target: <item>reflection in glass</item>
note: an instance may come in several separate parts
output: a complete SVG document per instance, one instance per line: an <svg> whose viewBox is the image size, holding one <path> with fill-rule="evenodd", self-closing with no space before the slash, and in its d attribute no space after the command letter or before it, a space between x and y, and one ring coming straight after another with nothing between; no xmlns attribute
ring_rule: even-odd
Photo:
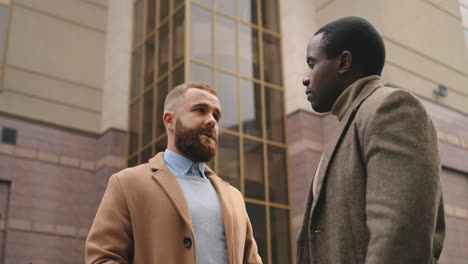
<svg viewBox="0 0 468 264"><path fill-rule="evenodd" d="M166 150L167 146L167 136L164 136L164 137L157 142L156 141L155 148L155 153L158 153Z"/></svg>
<svg viewBox="0 0 468 264"><path fill-rule="evenodd" d="M199 3L208 7L211 8L212 6L213 1L211 0L192 0L195 2Z"/></svg>
<svg viewBox="0 0 468 264"><path fill-rule="evenodd" d="M138 0L135 4L134 9L134 27L133 31L134 35L134 46L138 45L142 40L142 34L143 28L142 30L143 12L143 2L142 0Z"/></svg>
<svg viewBox="0 0 468 264"><path fill-rule="evenodd" d="M169 14L169 9L170 1L166 0L161 0L160 3L160 12L159 21L161 21L165 19Z"/></svg>
<svg viewBox="0 0 468 264"><path fill-rule="evenodd" d="M192 5L191 10L191 53L193 58L212 64L213 60L213 52L212 41L213 37L212 35L213 31L212 22L212 13L204 8L201 8L195 5Z"/></svg>
<svg viewBox="0 0 468 264"><path fill-rule="evenodd" d="M268 163L269 185L269 192L270 202L278 203L283 204L288 204L288 192L287 194L288 186L286 164L286 152L284 148L268 145Z"/></svg>
<svg viewBox="0 0 468 264"><path fill-rule="evenodd" d="M154 57L155 55L154 36L152 36L146 41L145 50L146 54L145 55L145 67L144 82L144 86L145 88L150 85L154 82Z"/></svg>
<svg viewBox="0 0 468 264"><path fill-rule="evenodd" d="M213 70L210 68L201 65L197 63L191 63L191 66L190 70L191 76L190 80L193 81L201 81L211 85L213 84Z"/></svg>
<svg viewBox="0 0 468 264"><path fill-rule="evenodd" d="M169 30L168 23L163 26L163 27L159 29L159 44L158 65L158 72L160 76L168 71L169 63Z"/></svg>
<svg viewBox="0 0 468 264"><path fill-rule="evenodd" d="M241 20L254 24L257 24L257 1L255 0L239 0L239 9L240 7L239 14Z"/></svg>
<svg viewBox="0 0 468 264"><path fill-rule="evenodd" d="M220 124L220 127L236 131L238 131L239 124L238 111L238 102L237 79L235 76L223 72L217 71L217 89L218 97L220 101L222 110L222 116Z"/></svg>
<svg viewBox="0 0 468 264"><path fill-rule="evenodd" d="M157 130L156 131L156 136L158 136L164 133L165 133L165 126L163 120L164 108L164 104L166 97L168 93L168 79L166 76L164 79L160 81L157 85L157 105L156 109L157 109L155 116Z"/></svg>
<svg viewBox="0 0 468 264"><path fill-rule="evenodd" d="M177 12L177 14L173 16L173 50L172 49L173 53L172 59L173 57L173 65L175 65L184 59L184 47L185 43L184 36L185 38L184 21L184 17L185 19L184 12L184 8L181 9L181 10Z"/></svg>
<svg viewBox="0 0 468 264"><path fill-rule="evenodd" d="M254 235L258 248L258 252L262 259L262 263L268 263L267 244L266 221L266 210L264 205L255 204L246 202L246 209L251 222ZM289 263L288 261L284 263Z"/></svg>
<svg viewBox="0 0 468 264"><path fill-rule="evenodd" d="M240 189L240 164L239 137L235 136L224 133L220 133L219 138L218 158L219 162L218 171L218 176L232 185L238 189Z"/></svg>
<svg viewBox="0 0 468 264"><path fill-rule="evenodd" d="M262 143L250 140L244 138L244 167L245 189L245 193L246 197L261 200L265 200L264 175L263 148Z"/></svg>
<svg viewBox="0 0 468 264"><path fill-rule="evenodd" d="M130 141L129 142L129 153L127 154L132 154L138 150L139 130L139 120L140 108L139 110L140 101L138 100L136 101L130 105L130 112L129 137Z"/></svg>
<svg viewBox="0 0 468 264"><path fill-rule="evenodd" d="M152 139L152 135L153 113L154 90L152 87L150 90L143 95L143 121L142 142L142 146L144 146L149 143Z"/></svg>
<svg viewBox="0 0 468 264"><path fill-rule="evenodd" d="M264 64L265 65L264 70L264 75L265 81L281 86L282 82L281 71L281 62L280 43L279 38L273 36L265 33L263 35L263 46L264 50L263 54Z"/></svg>
<svg viewBox="0 0 468 264"><path fill-rule="evenodd" d="M218 15L217 18L216 32L217 40L216 38L217 65L221 67L226 68L232 71L237 71L236 55L236 51L237 47L236 43L236 25L235 21L224 17L225 16Z"/></svg>
<svg viewBox="0 0 468 264"><path fill-rule="evenodd" d="M267 132L267 136L268 140L280 142L284 142L284 121L283 98L283 92L276 90L272 88L265 87L265 96L266 116Z"/></svg>
<svg viewBox="0 0 468 264"><path fill-rule="evenodd" d="M173 71L172 76L172 84L171 88L174 88L179 85L183 83L184 83L184 64L181 64L178 68Z"/></svg>
<svg viewBox="0 0 468 264"><path fill-rule="evenodd" d="M133 167L138 165L138 155L136 155L136 156L129 160L128 161L128 167Z"/></svg>
<svg viewBox="0 0 468 264"><path fill-rule="evenodd" d="M146 10L147 12L147 28L146 26L147 33L151 32L154 29L155 25L155 14L156 6L155 8L156 2L155 0L146 0L147 4Z"/></svg>
<svg viewBox="0 0 468 264"><path fill-rule="evenodd" d="M140 164L145 163L146 163L153 157L152 152L152 147L150 146L148 147L144 150L142 151L141 156L141 160Z"/></svg>
<svg viewBox="0 0 468 264"><path fill-rule="evenodd" d="M217 0L216 3L216 8L217 10L232 16L235 16L236 6L236 1L234 0Z"/></svg>
<svg viewBox="0 0 468 264"><path fill-rule="evenodd" d="M277 32L279 31L278 7L278 3L277 0L262 0L261 6L262 16L262 26L267 29Z"/></svg>
<svg viewBox="0 0 468 264"><path fill-rule="evenodd" d="M175 0L174 5L174 9L177 9L180 4L184 3L184 0Z"/></svg>
<svg viewBox="0 0 468 264"><path fill-rule="evenodd" d="M258 84L251 81L243 80L241 81L242 93L242 112L243 132L253 136L262 137L262 125L261 90L261 86Z"/></svg>
<svg viewBox="0 0 468 264"><path fill-rule="evenodd" d="M141 61L142 57L141 53L141 49L137 49L139 50L134 51L132 59L132 74L131 79L132 77L131 86L131 99L138 95L139 95L140 90L141 78L140 74L141 72Z"/></svg>
<svg viewBox="0 0 468 264"><path fill-rule="evenodd" d="M291 259L290 249L289 212L287 209L278 208L270 207L271 235L271 249L272 263L277 264L290 263Z"/></svg>
<svg viewBox="0 0 468 264"><path fill-rule="evenodd" d="M239 42L240 46L240 52L239 56L240 64L240 74L253 78L260 79L259 60L259 49L258 34L258 30L252 28L248 26L240 24L240 38Z"/></svg>

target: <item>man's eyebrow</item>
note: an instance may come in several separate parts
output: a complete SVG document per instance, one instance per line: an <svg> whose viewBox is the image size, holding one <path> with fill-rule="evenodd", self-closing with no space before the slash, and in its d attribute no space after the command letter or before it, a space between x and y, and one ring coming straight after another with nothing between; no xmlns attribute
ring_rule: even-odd
<svg viewBox="0 0 468 264"><path fill-rule="evenodd" d="M316 61L316 58L311 56L308 56L306 60L307 63Z"/></svg>

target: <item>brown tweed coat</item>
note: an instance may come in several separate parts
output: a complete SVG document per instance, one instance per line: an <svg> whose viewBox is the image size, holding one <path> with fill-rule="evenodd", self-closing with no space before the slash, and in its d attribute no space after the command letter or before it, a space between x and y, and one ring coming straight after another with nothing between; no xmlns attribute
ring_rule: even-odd
<svg viewBox="0 0 468 264"><path fill-rule="evenodd" d="M380 80L375 80L368 83L357 97L340 123L339 132L324 151L322 162L317 174L316 200L310 192L306 207L303 223L297 242L297 263L332 264L349 263L382 264L421 264L436 263L442 250L445 231L444 214L440 180L440 165L436 132L431 119L423 106L417 98L405 90L383 87Z"/></svg>

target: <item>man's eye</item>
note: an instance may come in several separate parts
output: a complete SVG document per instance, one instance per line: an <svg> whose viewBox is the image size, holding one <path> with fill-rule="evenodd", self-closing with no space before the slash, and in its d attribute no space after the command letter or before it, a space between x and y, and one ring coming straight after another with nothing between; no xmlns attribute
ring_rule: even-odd
<svg viewBox="0 0 468 264"><path fill-rule="evenodd" d="M308 63L309 68L313 68L314 67L314 63Z"/></svg>
<svg viewBox="0 0 468 264"><path fill-rule="evenodd" d="M199 112L203 112L205 110L202 108L196 108L195 111Z"/></svg>

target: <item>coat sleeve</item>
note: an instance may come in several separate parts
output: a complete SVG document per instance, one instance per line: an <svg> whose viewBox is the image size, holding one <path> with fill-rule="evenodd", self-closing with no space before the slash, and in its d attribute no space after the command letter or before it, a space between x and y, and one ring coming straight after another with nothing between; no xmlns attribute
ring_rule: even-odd
<svg viewBox="0 0 468 264"><path fill-rule="evenodd" d="M253 234L252 226L249 218L246 211L246 226L247 224L246 233L246 238L244 252L244 258L243 263L246 264L262 264L262 261L260 256L258 253L258 248L255 240Z"/></svg>
<svg viewBox="0 0 468 264"><path fill-rule="evenodd" d="M124 264L131 263L131 258L133 250L133 238L130 215L117 175L113 175L110 179L102 200L89 233L87 239L85 247L85 264L101 264L106 263L111 264Z"/></svg>
<svg viewBox="0 0 468 264"><path fill-rule="evenodd" d="M369 243L367 249L366 264L407 263L432 263L433 240L435 233L437 214L441 199L440 168L437 137L432 121L421 103L411 93L401 90L389 94L377 108L368 121L363 136L363 153L366 164L367 175L366 198L367 227L369 231Z"/></svg>

